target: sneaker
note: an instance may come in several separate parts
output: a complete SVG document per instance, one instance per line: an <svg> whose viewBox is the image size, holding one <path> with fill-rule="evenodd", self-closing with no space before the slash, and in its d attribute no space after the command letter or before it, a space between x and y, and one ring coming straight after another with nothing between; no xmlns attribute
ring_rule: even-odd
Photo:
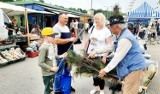
<svg viewBox="0 0 160 94"><path fill-rule="evenodd" d="M100 94L104 94L104 90L100 90Z"/></svg>
<svg viewBox="0 0 160 94"><path fill-rule="evenodd" d="M95 89L92 90L91 89L90 94L94 94L98 91L100 91L100 90L99 86L96 86Z"/></svg>
<svg viewBox="0 0 160 94"><path fill-rule="evenodd" d="M75 90L71 85L71 92L75 92Z"/></svg>
<svg viewBox="0 0 160 94"><path fill-rule="evenodd" d="M94 94L99 90L96 89L94 89L90 91L90 94Z"/></svg>

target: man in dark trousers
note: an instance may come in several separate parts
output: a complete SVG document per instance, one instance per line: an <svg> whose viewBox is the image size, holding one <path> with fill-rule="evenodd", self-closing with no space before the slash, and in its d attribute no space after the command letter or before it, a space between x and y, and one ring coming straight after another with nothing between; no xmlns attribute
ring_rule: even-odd
<svg viewBox="0 0 160 94"><path fill-rule="evenodd" d="M57 44L58 51L58 55L60 55L66 52L67 52L67 51L71 45L72 43L73 42L77 39L73 37L71 37L71 34L68 27L66 26L68 22L68 15L65 13L60 13L59 15L59 19L57 24L53 27L53 29L57 34L58 32L58 34L55 39L54 41L56 45ZM61 94L59 89L57 88L58 89L54 91L59 92L56 94ZM71 89L71 91L75 92L75 90L72 86ZM65 67L68 67L68 65L65 65Z"/></svg>

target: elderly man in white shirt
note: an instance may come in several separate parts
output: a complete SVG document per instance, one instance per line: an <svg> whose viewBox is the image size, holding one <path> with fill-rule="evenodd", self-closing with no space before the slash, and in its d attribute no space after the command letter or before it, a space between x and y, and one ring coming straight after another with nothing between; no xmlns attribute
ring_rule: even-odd
<svg viewBox="0 0 160 94"><path fill-rule="evenodd" d="M115 54L113 58L105 68L100 70L99 75L99 77L103 78L105 74L109 72L115 68L116 66L117 74L118 78L124 80L124 83L122 89L122 94L138 94L138 90L140 85L140 82L144 74L144 70L146 69L146 65L144 57L142 54L141 49L136 39L132 33L126 28L123 16L113 16L109 18L110 22L110 29L116 36L116 38L114 42L114 45L108 45L108 47L105 47L96 51L95 51L88 56L93 57L94 57L99 53L105 52L109 51L114 48Z"/></svg>

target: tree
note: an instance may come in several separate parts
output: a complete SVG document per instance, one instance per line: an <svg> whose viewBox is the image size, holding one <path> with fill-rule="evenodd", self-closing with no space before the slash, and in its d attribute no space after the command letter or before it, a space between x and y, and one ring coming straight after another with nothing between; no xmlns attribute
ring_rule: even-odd
<svg viewBox="0 0 160 94"><path fill-rule="evenodd" d="M15 0L0 0L0 2L13 2Z"/></svg>
<svg viewBox="0 0 160 94"><path fill-rule="evenodd" d="M4 0L0 0L0 2L14 2L15 0ZM21 0L17 0L15 1L23 1Z"/></svg>
<svg viewBox="0 0 160 94"><path fill-rule="evenodd" d="M82 9L80 8L76 9L80 12L82 12Z"/></svg>
<svg viewBox="0 0 160 94"><path fill-rule="evenodd" d="M82 10L82 13L87 13L87 10Z"/></svg>
<svg viewBox="0 0 160 94"><path fill-rule="evenodd" d="M94 14L99 13L103 13L107 19L108 18L109 18L111 14L111 12L107 10L97 9L98 10L94 10Z"/></svg>
<svg viewBox="0 0 160 94"><path fill-rule="evenodd" d="M77 9L75 8L70 7L69 10L77 11Z"/></svg>
<svg viewBox="0 0 160 94"><path fill-rule="evenodd" d="M120 8L118 4L116 4L113 8L113 10L111 14L112 14L113 17L113 15L116 16L122 15L122 11L121 13Z"/></svg>
<svg viewBox="0 0 160 94"><path fill-rule="evenodd" d="M44 0L38 0L43 3L44 3Z"/></svg>

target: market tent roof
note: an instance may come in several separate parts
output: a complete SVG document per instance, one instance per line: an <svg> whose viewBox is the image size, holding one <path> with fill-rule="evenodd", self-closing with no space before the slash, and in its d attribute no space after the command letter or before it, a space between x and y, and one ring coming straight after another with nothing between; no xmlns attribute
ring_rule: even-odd
<svg viewBox="0 0 160 94"><path fill-rule="evenodd" d="M67 11L55 9L43 6L40 7L43 7L48 10L52 11L54 13L59 14L61 12L65 12ZM73 14L72 14L69 12L67 12L68 16L70 17L79 18L80 16Z"/></svg>
<svg viewBox="0 0 160 94"><path fill-rule="evenodd" d="M68 17L79 18L81 16L79 16L72 14L67 13ZM61 12L53 11L54 13L59 14Z"/></svg>
<svg viewBox="0 0 160 94"><path fill-rule="evenodd" d="M143 3L143 4L133 11L129 12L129 19L136 18L151 18L154 11L154 9L146 2Z"/></svg>
<svg viewBox="0 0 160 94"><path fill-rule="evenodd" d="M156 17L159 18L160 18L160 7L156 9Z"/></svg>
<svg viewBox="0 0 160 94"><path fill-rule="evenodd" d="M38 5L42 7L51 8L54 10L59 11L63 11L68 13L71 14L79 16L89 16L89 15L81 12L72 10L65 8L54 5L44 3L32 0L28 0L30 1L21 1L9 2L9 3L17 5L21 5L30 4L34 4Z"/></svg>
<svg viewBox="0 0 160 94"><path fill-rule="evenodd" d="M79 18L79 16L71 14L68 14L69 17L78 18Z"/></svg>
<svg viewBox="0 0 160 94"><path fill-rule="evenodd" d="M24 14L25 9L27 9L27 12L30 13L36 13L49 14L55 14L53 13L52 13L44 11L38 11L26 8L22 7L23 6L18 6L6 3L4 3L0 2L0 6L1 4L0 9L2 9L7 15L11 16L16 15Z"/></svg>

